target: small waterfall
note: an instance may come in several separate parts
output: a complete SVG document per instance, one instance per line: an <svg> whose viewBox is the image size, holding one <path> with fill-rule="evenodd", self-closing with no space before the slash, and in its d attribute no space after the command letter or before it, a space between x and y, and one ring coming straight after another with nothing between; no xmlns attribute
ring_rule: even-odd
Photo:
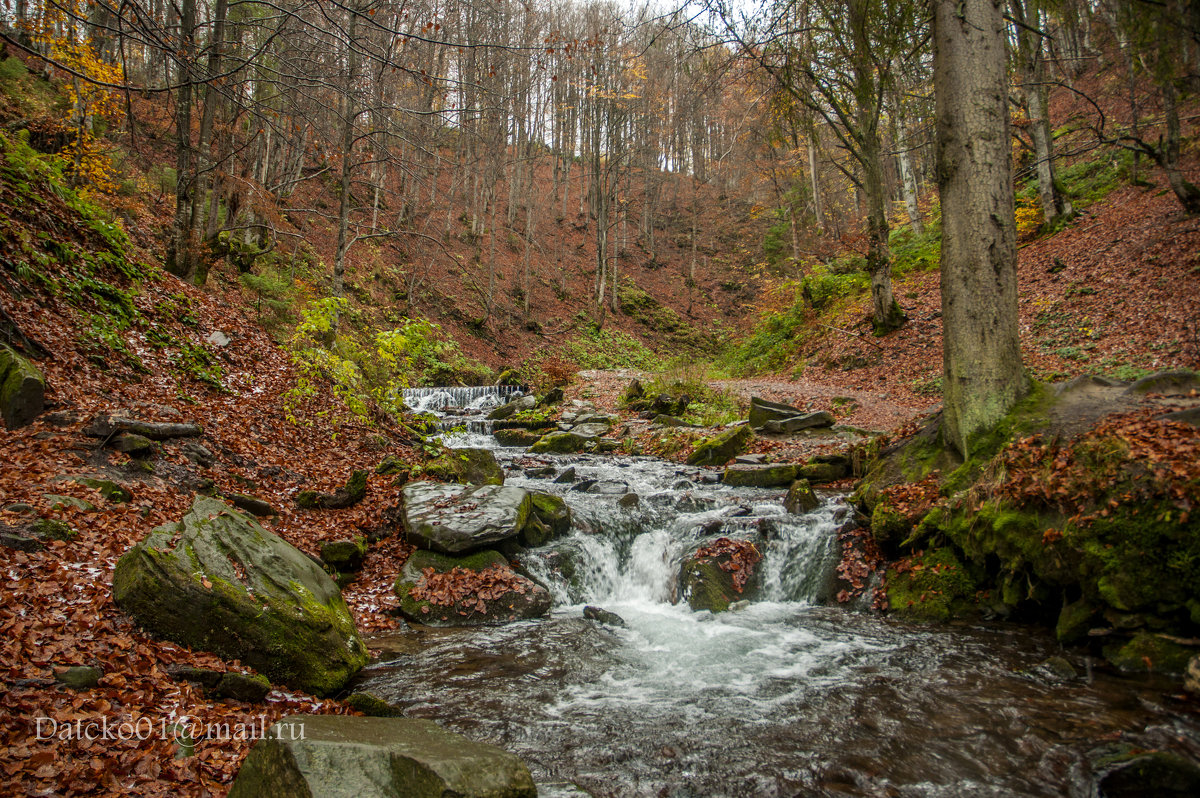
<svg viewBox="0 0 1200 798"><path fill-rule="evenodd" d="M485 417L490 410L524 394L520 387L507 385L501 386L446 386L411 388L405 389L403 395L404 403L416 413L432 413L439 417L439 429L443 431L464 427L467 433L478 435L490 435L492 424Z"/></svg>

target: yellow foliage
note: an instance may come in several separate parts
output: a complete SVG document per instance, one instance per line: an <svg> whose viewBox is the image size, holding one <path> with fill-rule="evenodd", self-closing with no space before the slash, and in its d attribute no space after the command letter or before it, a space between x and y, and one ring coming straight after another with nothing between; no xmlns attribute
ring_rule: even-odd
<svg viewBox="0 0 1200 798"><path fill-rule="evenodd" d="M1016 230L1018 238L1026 238L1035 235L1041 227L1044 219L1043 213L1038 200L1029 200L1021 198L1017 201L1015 210Z"/></svg>

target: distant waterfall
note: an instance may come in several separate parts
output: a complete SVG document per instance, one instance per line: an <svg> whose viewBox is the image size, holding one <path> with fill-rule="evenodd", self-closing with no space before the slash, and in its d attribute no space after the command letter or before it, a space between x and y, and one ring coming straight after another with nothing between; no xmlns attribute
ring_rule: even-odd
<svg viewBox="0 0 1200 798"><path fill-rule="evenodd" d="M524 394L520 386L449 386L410 388L404 390L403 397L405 404L416 413L429 412L439 416L439 429L448 430L458 427L465 427L467 432L486 435L491 433L491 422L485 418L490 410Z"/></svg>

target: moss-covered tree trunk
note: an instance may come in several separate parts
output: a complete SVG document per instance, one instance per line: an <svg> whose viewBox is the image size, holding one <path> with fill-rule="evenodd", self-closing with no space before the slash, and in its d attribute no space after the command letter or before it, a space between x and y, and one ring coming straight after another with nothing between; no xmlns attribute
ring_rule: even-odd
<svg viewBox="0 0 1200 798"><path fill-rule="evenodd" d="M969 457L973 437L992 428L1029 388L1022 368L1018 332L1014 198L1011 174L1006 55L1001 0L934 0L934 75L937 115L937 173L943 211L943 236L940 267L944 341L944 428L947 442Z"/></svg>

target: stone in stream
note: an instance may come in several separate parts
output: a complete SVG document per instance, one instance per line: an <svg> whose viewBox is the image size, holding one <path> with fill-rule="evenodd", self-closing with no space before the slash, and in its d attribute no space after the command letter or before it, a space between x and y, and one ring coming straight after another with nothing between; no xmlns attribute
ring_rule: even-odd
<svg viewBox="0 0 1200 798"><path fill-rule="evenodd" d="M722 480L725 484L736 487L752 487L767 488L780 487L791 484L796 478L798 466L791 464L748 465L735 465L727 466Z"/></svg>
<svg viewBox="0 0 1200 798"><path fill-rule="evenodd" d="M785 419L773 419L768 421L761 427L762 431L774 434L784 434L791 435L806 429L821 427L832 427L836 421L833 415L827 411L819 411L811 413L802 414Z"/></svg>
<svg viewBox="0 0 1200 798"><path fill-rule="evenodd" d="M593 620L601 624L618 627L626 627L626 623L623 618L615 613L596 606L584 606L583 613L583 617L589 620Z"/></svg>
<svg viewBox="0 0 1200 798"><path fill-rule="evenodd" d="M528 767L516 756L494 746L473 741L438 726L435 722L421 719L327 715L293 715L279 721L259 740L246 758L228 794L230 798L261 798L265 796L300 798L536 798L537 791Z"/></svg>
<svg viewBox="0 0 1200 798"><path fill-rule="evenodd" d="M805 479L798 479L792 483L784 500L784 507L789 513L800 514L814 510L820 505L820 501L813 492L810 483Z"/></svg>
<svg viewBox="0 0 1200 798"><path fill-rule="evenodd" d="M706 439L697 445L686 462L690 465L721 466L737 455L743 453L753 438L753 433L749 425L737 425L711 438Z"/></svg>
<svg viewBox="0 0 1200 798"><path fill-rule="evenodd" d="M527 429L517 428L509 429L497 429L493 431L493 435L498 443L502 446L509 447L529 447L538 441L543 436L538 432L532 431Z"/></svg>
<svg viewBox="0 0 1200 798"><path fill-rule="evenodd" d="M604 495L622 495L629 492L629 487L626 483L609 480L605 480L596 482L587 489L588 493Z"/></svg>
<svg viewBox="0 0 1200 798"><path fill-rule="evenodd" d="M113 578L114 601L148 631L178 643L240 661L267 675L273 681L319 695L327 695L340 689L370 658L337 585L313 560L250 518L216 499L199 496L181 522L158 527L119 559Z"/></svg>
<svg viewBox="0 0 1200 798"><path fill-rule="evenodd" d="M486 417L490 420L502 420L507 419L520 412L533 409L537 406L537 398L531 395L524 396L493 409Z"/></svg>
<svg viewBox="0 0 1200 798"><path fill-rule="evenodd" d="M8 346L0 343L0 417L9 429L16 429L29 424L44 410L45 378L33 363Z"/></svg>
<svg viewBox="0 0 1200 798"><path fill-rule="evenodd" d="M529 451L536 454L551 453L561 454L581 452L585 450L589 443L594 443L595 437L590 438L570 432L552 432L543 436L530 447Z"/></svg>
<svg viewBox="0 0 1200 798"><path fill-rule="evenodd" d="M576 470L574 466L570 466L568 467L552 481L557 484L566 484L574 482L576 479Z"/></svg>
<svg viewBox="0 0 1200 798"><path fill-rule="evenodd" d="M754 429L761 429L765 427L768 421L779 421L804 415L805 411L790 405L769 401L761 397L751 396L748 425Z"/></svg>
<svg viewBox="0 0 1200 798"><path fill-rule="evenodd" d="M528 492L519 488L491 485L474 486L420 481L407 483L403 489L403 524L408 542L418 546L453 555L488 546L517 536L526 525L532 505Z"/></svg>
<svg viewBox="0 0 1200 798"><path fill-rule="evenodd" d="M410 556L395 583L394 590L400 601L400 612L411 621L432 626L476 626L544 616L550 609L551 597L545 588L512 570L506 557L499 552L491 550L478 551L462 557L453 557L419 549Z"/></svg>
<svg viewBox="0 0 1200 798"><path fill-rule="evenodd" d="M491 450L480 448L454 448L447 450L441 455L423 466L423 474L437 479L475 485L502 485L504 481L504 473Z"/></svg>
<svg viewBox="0 0 1200 798"><path fill-rule="evenodd" d="M555 475L556 469L554 466L544 466L540 467L526 468L525 475L531 478L548 478Z"/></svg>
<svg viewBox="0 0 1200 798"><path fill-rule="evenodd" d="M594 439L606 434L612 426L610 424L595 422L587 422L577 424L571 427L569 433L587 439Z"/></svg>
<svg viewBox="0 0 1200 798"><path fill-rule="evenodd" d="M572 516L571 511L563 499L553 494L534 491L530 491L531 510L529 519L520 535L521 543L533 547L542 545L550 540L566 534L571 528Z"/></svg>
<svg viewBox="0 0 1200 798"><path fill-rule="evenodd" d="M695 611L722 612L728 610L734 602L756 598L762 587L761 571L758 567L761 557L756 547L748 541L739 541L721 538L703 547L682 563L679 580L681 598Z"/></svg>
<svg viewBox="0 0 1200 798"><path fill-rule="evenodd" d="M1144 750L1129 744L1118 743L1090 751L1088 756L1093 771L1099 775L1095 788L1103 798L1189 798L1200 794L1200 765L1188 758L1169 751Z"/></svg>

